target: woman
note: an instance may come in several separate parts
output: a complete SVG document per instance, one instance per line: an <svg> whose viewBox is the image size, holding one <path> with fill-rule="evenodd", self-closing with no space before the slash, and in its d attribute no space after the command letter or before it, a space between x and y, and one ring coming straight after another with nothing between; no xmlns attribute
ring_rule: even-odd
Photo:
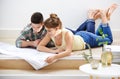
<svg viewBox="0 0 120 79"><path fill-rule="evenodd" d="M62 23L61 21L56 14L52 14L51 13L50 18L47 19L44 23L45 26L47 31L47 35L45 37L39 44L37 48L37 50L44 52L56 53L55 55L51 56L46 59L46 62L50 63L57 59L70 55L72 51L77 50L81 50L87 48L86 45L87 42L91 47L98 47L98 43L101 42L107 41L109 45L110 44L111 44L113 40L112 35L110 28L108 24L108 20L106 15L106 11L100 10L90 10L88 16L89 19L83 23L79 29L81 29L81 31L77 31L77 32L73 34L72 32L66 29L62 28ZM102 22L96 32L97 33L94 33L95 23L94 18L95 20L95 15L99 12L100 15L99 15L102 21ZM54 41L55 45L58 48L54 50L46 47L45 48L46 44L52 39ZM101 28L102 29L104 34L108 34L107 35L105 39L100 38L97 42L96 39L101 37L98 31ZM88 33L88 31L82 31L81 27L84 30L86 29L90 31Z"/></svg>

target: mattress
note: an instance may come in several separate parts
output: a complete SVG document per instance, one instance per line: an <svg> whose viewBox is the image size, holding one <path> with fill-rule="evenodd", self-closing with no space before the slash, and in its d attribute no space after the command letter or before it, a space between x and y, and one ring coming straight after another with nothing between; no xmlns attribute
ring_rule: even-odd
<svg viewBox="0 0 120 79"><path fill-rule="evenodd" d="M88 50L84 50L82 51L78 51L72 52L72 55L67 57L62 58L56 62L47 66L46 66L43 68L41 69L78 69L80 65L82 65L88 62L86 62L86 61L81 54L83 52L90 52ZM1 54L0 55L0 69L22 69L29 70L33 70L33 67L23 59L18 57L12 56ZM95 52L93 52L93 57L96 59L100 60L100 54L102 53L97 51L102 49L100 48L96 48L91 50Z"/></svg>

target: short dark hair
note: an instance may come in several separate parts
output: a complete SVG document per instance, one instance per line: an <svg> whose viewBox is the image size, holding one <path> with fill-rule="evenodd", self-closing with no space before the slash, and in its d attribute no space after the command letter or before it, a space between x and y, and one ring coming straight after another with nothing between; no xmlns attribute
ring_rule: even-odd
<svg viewBox="0 0 120 79"><path fill-rule="evenodd" d="M31 17L31 23L38 24L43 22L43 17L42 13L38 12L37 12L33 13L33 15Z"/></svg>

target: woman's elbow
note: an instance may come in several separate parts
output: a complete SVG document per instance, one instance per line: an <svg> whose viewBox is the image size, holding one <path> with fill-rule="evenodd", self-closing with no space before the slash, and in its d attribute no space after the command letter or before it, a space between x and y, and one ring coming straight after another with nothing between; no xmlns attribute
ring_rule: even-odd
<svg viewBox="0 0 120 79"><path fill-rule="evenodd" d="M37 49L39 51L41 51L41 46L37 46L36 50Z"/></svg>
<svg viewBox="0 0 120 79"><path fill-rule="evenodd" d="M72 50L68 50L66 54L67 56L71 55Z"/></svg>

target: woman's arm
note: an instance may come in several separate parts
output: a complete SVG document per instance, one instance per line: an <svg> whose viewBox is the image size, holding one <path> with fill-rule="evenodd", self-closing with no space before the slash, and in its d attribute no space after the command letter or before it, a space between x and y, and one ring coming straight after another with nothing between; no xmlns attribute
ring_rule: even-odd
<svg viewBox="0 0 120 79"><path fill-rule="evenodd" d="M67 31L65 34L65 39L64 39L66 43L66 47L65 51L62 52L58 54L57 55L57 56L55 57L60 58L70 55L71 51L72 53L73 41L73 34L71 32Z"/></svg>
<svg viewBox="0 0 120 79"><path fill-rule="evenodd" d="M41 41L38 45L37 48L38 51L47 52L53 53L57 53L57 51L49 48L45 46L47 45L47 44L50 40L51 39L47 33L46 35Z"/></svg>
<svg viewBox="0 0 120 79"><path fill-rule="evenodd" d="M57 59L67 56L69 56L72 51L73 41L74 37L73 39L73 34L70 32L66 32L65 37L66 47L65 51L63 51L59 53L49 57L46 59L46 62L50 63ZM68 39L69 39L69 40L68 41Z"/></svg>

